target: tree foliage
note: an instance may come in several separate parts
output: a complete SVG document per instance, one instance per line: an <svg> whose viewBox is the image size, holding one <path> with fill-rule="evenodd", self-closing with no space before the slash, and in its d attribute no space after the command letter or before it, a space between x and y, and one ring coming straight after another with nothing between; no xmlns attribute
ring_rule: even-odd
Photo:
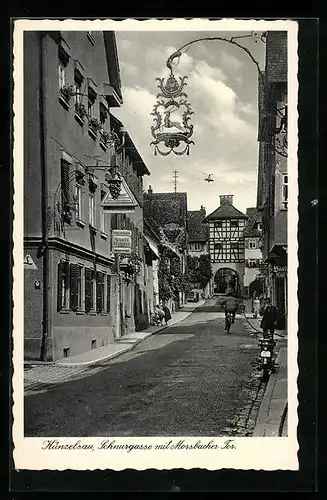
<svg viewBox="0 0 327 500"><path fill-rule="evenodd" d="M163 246L161 250L161 257L158 271L159 291L159 296L160 300L166 300L175 297L178 302L180 292L184 292L187 293L191 288L191 284L189 280L188 273L182 273L182 264L180 258L172 254L170 250Z"/></svg>
<svg viewBox="0 0 327 500"><path fill-rule="evenodd" d="M198 257L194 256L195 257L188 256L187 264L187 268L188 278L193 285L198 286L203 289L207 286L213 274L212 271L210 255L202 255Z"/></svg>

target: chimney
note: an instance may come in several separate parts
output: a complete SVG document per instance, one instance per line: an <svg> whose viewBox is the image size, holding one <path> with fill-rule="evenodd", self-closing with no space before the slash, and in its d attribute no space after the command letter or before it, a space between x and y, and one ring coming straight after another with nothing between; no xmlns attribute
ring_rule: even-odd
<svg viewBox="0 0 327 500"><path fill-rule="evenodd" d="M149 185L148 192L148 194L152 194L153 192L152 187L153 186Z"/></svg>
<svg viewBox="0 0 327 500"><path fill-rule="evenodd" d="M233 195L220 195L220 205L221 205L226 202L230 202L228 203L233 204Z"/></svg>
<svg viewBox="0 0 327 500"><path fill-rule="evenodd" d="M204 206L202 204L200 210L202 212L205 217L206 215L206 210Z"/></svg>

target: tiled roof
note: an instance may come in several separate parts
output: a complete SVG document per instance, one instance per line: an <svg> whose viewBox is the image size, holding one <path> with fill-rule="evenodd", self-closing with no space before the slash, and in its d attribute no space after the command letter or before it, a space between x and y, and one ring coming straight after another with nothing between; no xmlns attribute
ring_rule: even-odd
<svg viewBox="0 0 327 500"><path fill-rule="evenodd" d="M236 219L246 219L247 217L246 215L234 207L229 201L225 200L217 209L206 217L206 221L211 220L227 219L231 218Z"/></svg>
<svg viewBox="0 0 327 500"><path fill-rule="evenodd" d="M246 209L246 213L249 218L248 220L243 234L244 234L245 237L257 237L261 236L261 231L260 231L254 227L255 225L256 224L262 221L262 213L253 207Z"/></svg>
<svg viewBox="0 0 327 500"><path fill-rule="evenodd" d="M209 241L209 229L208 225L204 224L205 216L205 210L200 210L198 211L188 211L188 236L189 242L194 242Z"/></svg>
<svg viewBox="0 0 327 500"><path fill-rule="evenodd" d="M143 212L144 216L156 231L160 233L160 229L169 224L174 224L185 229L185 235L187 230L187 193L183 192L175 193L166 193L144 193L143 204Z"/></svg>

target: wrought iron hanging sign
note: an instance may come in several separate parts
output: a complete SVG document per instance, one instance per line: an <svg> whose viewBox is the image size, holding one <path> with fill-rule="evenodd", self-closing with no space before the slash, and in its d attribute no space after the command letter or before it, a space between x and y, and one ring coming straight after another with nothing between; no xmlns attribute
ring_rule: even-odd
<svg viewBox="0 0 327 500"><path fill-rule="evenodd" d="M154 151L155 155L159 154L166 156L173 152L177 155L189 154L189 150L190 144L195 144L190 138L193 133L193 125L189 124L190 116L194 113L191 108L190 104L187 100L187 95L183 90L186 85L187 76L179 77L180 83L175 77L171 65L167 63L171 73L165 82L165 78L156 78L160 91L157 95L157 101L151 114L154 118L154 124L151 128L151 132L154 139L150 145L154 145Z"/></svg>
<svg viewBox="0 0 327 500"><path fill-rule="evenodd" d="M276 119L275 142L275 149L277 153L284 157L287 157L288 144L287 141L287 106L285 106L276 110Z"/></svg>
<svg viewBox="0 0 327 500"><path fill-rule="evenodd" d="M190 41L175 52L169 57L166 64L170 71L168 78L156 78L160 91L157 95L157 100L151 113L154 123L151 128L151 133L154 139L150 144L154 146L154 154L168 155L172 152L177 155L189 154L190 146L194 141L190 139L193 134L193 126L190 122L191 117L194 113L187 99L187 95L184 90L186 83L187 76L181 77L177 80L173 72L172 65L174 59L179 59L189 48L192 44L205 41L218 41L234 45L247 54L256 67L260 78L264 80L264 74L258 62L247 47L239 43L239 39L253 38L254 43L262 42L266 44L267 33L258 33L253 31L249 34L229 38L219 37L204 37ZM265 115L261 119L262 123L258 133L265 139L259 139L270 143L273 149L282 156L287 157L287 105L283 108L260 111Z"/></svg>

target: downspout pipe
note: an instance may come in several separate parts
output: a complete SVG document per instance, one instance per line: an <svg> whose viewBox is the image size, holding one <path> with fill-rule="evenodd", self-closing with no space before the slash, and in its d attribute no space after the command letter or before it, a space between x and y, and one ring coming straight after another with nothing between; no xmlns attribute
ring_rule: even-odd
<svg viewBox="0 0 327 500"><path fill-rule="evenodd" d="M46 52L46 33L41 31L39 34L40 50L40 55L39 78L40 83L39 90L39 112L40 134L40 161L41 167L42 225L42 243L41 250L43 258L43 300L42 337L40 355L40 361L48 361L49 316L49 261L48 234L49 230L48 217L48 179L46 161L46 120L45 97L45 92L46 74L45 70Z"/></svg>

